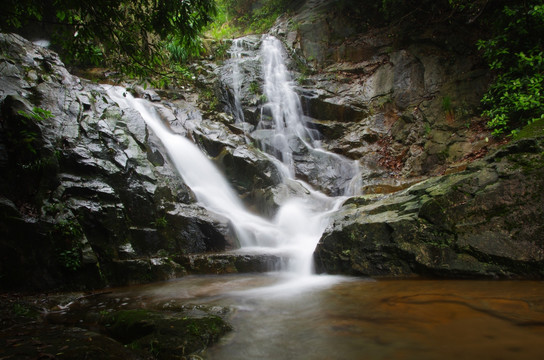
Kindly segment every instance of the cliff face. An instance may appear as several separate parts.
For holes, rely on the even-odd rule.
[[[365,192],[386,192],[410,181],[455,170],[464,160],[478,157],[489,148],[489,137],[480,115],[479,102],[488,85],[489,73],[475,51],[475,38],[469,25],[456,27],[446,24],[432,24],[410,31],[397,25],[385,27],[369,27],[357,11],[363,5],[352,4],[347,8],[340,8],[336,1],[307,1],[295,15],[278,23],[272,32],[283,40],[289,52],[299,63],[293,66],[307,113],[315,127],[324,134],[324,148],[357,160],[366,168]]]
[[[1,82],[0,183],[0,270],[2,287],[47,288],[63,286],[74,287],[90,287],[156,280],[182,275],[186,270],[172,260],[173,256],[222,250],[232,245],[226,220],[213,218],[195,203],[194,197],[169,162],[165,153],[138,113],[123,111],[107,95],[104,88],[70,75],[55,53],[34,45],[15,35],[1,34]],[[188,106],[174,117],[172,108],[163,107],[163,111],[174,121],[181,121],[197,110]]]

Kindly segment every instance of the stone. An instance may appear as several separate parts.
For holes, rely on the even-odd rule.
[[[544,137],[537,140],[515,142],[488,156],[485,161],[474,163],[466,170],[459,173],[429,179],[406,189],[383,197],[354,199],[347,201],[332,220],[317,246],[314,256],[319,271],[328,273],[373,276],[411,276],[415,275],[449,277],[532,278],[539,279],[544,277],[544,225],[544,213],[541,204],[544,199],[539,189],[544,189],[542,159],[544,147]]]
[[[134,310],[121,310],[110,313],[102,319],[101,324],[105,326],[108,335],[131,348],[139,348],[147,351],[162,359],[186,359],[188,355],[199,352],[218,341],[220,337],[233,328],[218,316],[210,315],[199,317],[189,317],[184,314],[171,313],[139,309]]]
[[[0,75],[0,82],[7,85],[0,98],[0,106],[3,120],[0,135],[1,164],[0,197],[8,204],[26,204],[2,207],[7,212],[13,211],[11,219],[2,217],[0,224],[1,233],[0,248],[5,254],[0,276],[2,287],[26,287],[36,289],[95,287],[111,284],[119,285],[168,279],[185,273],[181,265],[160,259],[166,254],[224,250],[234,242],[224,220],[213,219],[200,207],[186,205],[195,203],[195,198],[170,162],[166,153],[137,112],[120,108],[108,96],[103,87],[69,75],[56,53],[38,47],[16,35],[0,34],[0,41],[9,59],[1,56],[0,65],[7,70]],[[178,110],[175,104],[161,104],[165,123],[180,120],[202,122],[202,118],[191,105]],[[141,92],[157,103],[161,98],[150,88]],[[29,134],[27,140],[17,142],[18,136],[6,136],[5,132]],[[36,107],[45,110],[39,119],[21,115],[34,113]],[[237,136],[224,131],[226,142]],[[130,269],[134,271],[134,276],[121,275]],[[173,230],[166,231],[166,224]]]
[[[174,259],[185,268],[189,274],[214,274],[253,273],[274,271],[279,269],[283,260],[281,257],[275,255],[259,254],[229,253],[223,254],[200,254],[180,256]]]

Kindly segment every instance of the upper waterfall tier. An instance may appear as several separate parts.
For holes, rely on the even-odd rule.
[[[234,40],[230,50],[231,58],[224,66],[222,74],[223,83],[230,92],[228,107],[235,117],[237,122],[246,124],[242,127],[248,130],[247,135],[261,147],[264,152],[279,160],[284,174],[292,179],[300,179],[331,195],[350,195],[359,193],[361,185],[360,178],[360,168],[357,162],[324,150],[320,145],[320,133],[308,126],[304,116],[299,95],[287,66],[287,56],[281,42],[273,36],[265,36],[261,39],[251,36]],[[252,111],[259,114],[256,119],[246,116],[248,112],[245,107],[253,107],[256,102],[258,109]]]

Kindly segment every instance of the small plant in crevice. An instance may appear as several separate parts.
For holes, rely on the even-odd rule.
[[[432,130],[431,125],[429,123],[425,123],[424,127],[425,135],[426,136],[428,137],[430,134]]]
[[[250,93],[257,95],[260,91],[260,87],[258,82],[254,81],[250,83],[249,88]]]
[[[78,270],[81,266],[81,252],[78,246],[74,246],[73,248],[67,250],[61,251],[58,255],[58,260],[61,266],[62,266],[66,269],[74,272]]]
[[[18,114],[29,120],[34,120],[40,122],[53,117],[52,113],[49,111],[38,107],[34,107],[31,112],[22,111],[22,110],[18,111]]]
[[[36,142],[38,138],[38,133],[31,129],[32,122],[41,122],[49,118],[54,117],[50,111],[42,109],[38,107],[34,107],[31,111],[26,111],[20,110],[16,113],[21,116],[19,118],[23,128],[19,130],[17,137],[20,144],[25,146],[25,147],[32,155],[37,155]]]
[[[79,239],[83,234],[81,227],[78,222],[74,219],[67,220],[60,220],[54,227],[53,234],[58,237],[62,239],[69,240]]]
[[[206,89],[201,90],[199,97],[204,101],[207,102],[208,105],[210,109],[214,109],[219,105],[219,101],[213,90],[209,88],[204,88]]]
[[[19,317],[32,318],[33,318],[37,315],[36,310],[32,309],[28,305],[19,303],[13,303],[12,308],[13,314]]]
[[[168,222],[165,216],[164,216],[157,218],[154,222],[150,223],[157,229],[163,229],[167,227],[168,223]]]
[[[442,102],[442,108],[445,114],[447,122],[453,122],[455,118],[453,107],[451,103],[451,98],[447,95],[443,97]]]
[[[56,256],[58,264],[64,269],[75,272],[81,267],[81,243],[80,241],[83,236],[83,231],[79,223],[76,219],[60,219],[54,226],[50,233],[50,236],[56,245]]]

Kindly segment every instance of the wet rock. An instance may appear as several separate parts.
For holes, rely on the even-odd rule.
[[[185,359],[193,357],[217,341],[222,336],[231,330],[231,326],[222,319],[230,310],[219,306],[196,305],[181,303],[177,300],[172,300],[146,308],[145,304],[135,299],[109,297],[107,291],[93,293],[35,294],[23,296],[19,294],[3,294],[0,299],[0,355],[7,358],[112,359]]]
[[[544,245],[542,241],[544,232],[544,212],[542,208],[543,169],[542,164],[543,139],[518,141],[507,146],[484,160],[472,164],[463,172],[427,180],[394,194],[378,197],[362,197],[348,200],[334,217],[331,225],[325,232],[316,249],[315,259],[319,269],[324,272],[376,276],[410,276],[415,274],[448,277],[544,278]]]
[[[228,227],[212,219],[198,206],[184,207],[179,204],[194,204],[195,198],[169,161],[165,151],[136,111],[122,109],[109,98],[104,88],[70,75],[55,53],[35,45],[16,35],[0,34],[0,42],[5,50],[0,58],[1,67],[8,70],[0,75],[0,80],[5,86],[0,97],[2,124],[0,131],[1,168],[0,195],[7,205],[1,208],[13,215],[0,220],[2,235],[0,246],[3,252],[0,281],[3,286],[24,286],[38,288],[52,288],[62,286],[93,287],[116,283],[158,280],[181,275],[180,265],[152,263],[159,252],[186,253],[226,249],[230,241]],[[199,118],[188,109],[177,111],[174,105],[163,105],[165,121],[192,121]],[[133,277],[118,276],[117,271],[124,271],[132,266],[138,269]],[[155,92],[140,89],[154,101],[160,100]],[[117,265],[124,261],[134,261],[129,265]],[[146,266],[153,271],[142,271]],[[165,231],[170,224],[172,231]]]
[[[186,271],[182,266],[168,258],[164,257],[149,257],[151,258],[139,259],[115,260],[104,265],[104,271],[109,274],[109,280],[112,285],[118,286],[130,284],[139,284],[146,283],[169,280],[186,275]]]
[[[2,349],[0,353],[5,358],[48,358],[71,359],[86,359],[90,358],[101,359],[149,359],[149,355],[142,355],[135,351],[128,349],[119,342],[115,341],[109,337],[90,330],[74,327],[67,328],[61,325],[53,326],[45,326],[40,324],[17,326],[8,331],[0,330],[0,342]],[[16,337],[12,331],[16,331]]]
[[[129,348],[145,350],[159,359],[185,359],[188,355],[199,352],[216,342],[222,335],[231,330],[230,326],[218,316],[210,315],[199,317],[188,317],[184,314],[168,313],[141,309],[139,310],[121,310],[110,313],[102,319],[101,323],[105,328],[108,335],[124,344]]]
[[[226,175],[231,181],[235,188],[242,194],[257,189],[278,185],[281,181],[281,176],[277,168],[270,160],[270,159],[254,148],[246,145],[241,145],[230,151],[223,151],[218,155],[217,160],[221,165]]]
[[[247,273],[266,272],[278,270],[283,260],[280,256],[272,255],[233,253],[226,253],[222,254],[204,254],[188,255],[174,258],[177,262],[184,266],[188,273],[195,274],[220,274]]]

